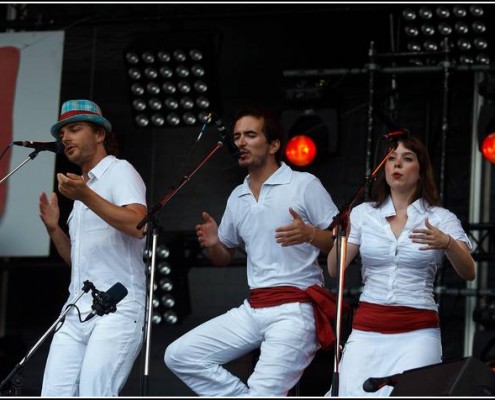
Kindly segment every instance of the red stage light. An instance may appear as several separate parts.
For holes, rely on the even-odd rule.
[[[488,160],[491,163],[495,164],[495,133],[490,133],[484,138],[481,146],[481,150],[484,158]]]
[[[316,156],[317,152],[317,148],[315,142],[309,137],[305,135],[298,135],[293,137],[288,141],[285,152],[286,157],[289,163],[301,167],[306,166],[312,163]]]

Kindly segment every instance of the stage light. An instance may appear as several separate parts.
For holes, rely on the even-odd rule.
[[[158,126],[163,126],[165,122],[164,116],[162,114],[156,113],[151,116],[151,121],[153,125]]]
[[[298,135],[289,139],[286,146],[285,153],[287,160],[290,164],[302,167],[311,164],[314,160],[316,156],[317,152],[317,148],[315,143],[309,136],[303,135]]]
[[[157,252],[157,256],[161,259],[165,259],[169,257],[170,253],[170,251],[168,247],[163,244],[159,244],[161,245],[158,245],[156,250]]]
[[[295,109],[283,111],[281,117],[282,126],[287,134],[287,143],[285,151],[285,157],[287,162],[295,166],[301,167],[316,163],[322,162],[337,150],[338,134],[337,113],[335,109],[322,109]]]
[[[161,302],[165,308],[173,308],[175,305],[175,300],[172,295],[168,294],[162,295]]]
[[[163,320],[161,315],[156,311],[153,311],[152,314],[152,324],[157,325],[159,325],[162,321]]]
[[[133,108],[136,110],[141,111],[146,109],[146,104],[144,100],[142,99],[137,99],[133,101]]]
[[[409,59],[409,63],[417,65],[434,65],[444,61],[444,56],[438,53],[443,50],[445,41],[448,43],[451,60],[456,65],[471,65],[475,64],[486,65],[490,64],[490,58],[487,52],[489,51],[487,38],[490,33],[484,20],[485,15],[482,5],[472,5],[468,8],[462,5],[451,5],[443,4],[439,5],[418,6],[408,5],[406,9],[401,12],[401,17],[403,21],[403,32],[406,39],[403,43],[404,49],[410,52],[421,52],[432,53],[431,57],[427,56],[421,59],[414,57]]]
[[[464,6],[460,5],[455,5],[453,8],[453,13],[456,17],[461,18],[465,17],[467,14],[466,8]]]
[[[177,324],[178,320],[178,317],[176,313],[172,310],[168,310],[163,314],[164,322],[170,325],[172,325]]]
[[[158,285],[161,290],[167,292],[171,291],[173,288],[173,282],[168,278],[161,278],[159,281]]]
[[[416,19],[416,15],[415,11],[409,8],[403,10],[402,14],[404,19],[408,21],[412,21]]]
[[[427,7],[421,7],[418,12],[419,15],[422,19],[427,20],[431,19],[433,17],[433,13],[431,9]]]
[[[478,145],[483,157],[491,163],[495,163],[495,76],[489,73],[487,73],[484,80],[479,85],[479,93],[484,99],[484,104],[481,106],[478,118]]]
[[[139,127],[145,127],[149,125],[149,120],[145,114],[137,114],[135,119],[136,123]]]
[[[483,140],[481,144],[481,150],[484,158],[490,162],[490,163],[495,164],[495,132],[491,132],[493,133],[488,134]]]
[[[170,275],[171,271],[171,266],[169,262],[165,261],[161,261],[158,265],[157,268],[160,274],[165,275]]]
[[[220,112],[219,92],[215,80],[217,74],[216,61],[217,56],[218,34],[210,33],[185,33],[168,33],[151,37],[147,34],[140,34],[124,52],[124,60],[126,64],[129,84],[134,121],[137,126],[143,128],[150,128],[192,126],[202,123],[205,119],[198,116],[208,107],[212,107],[216,112]]]

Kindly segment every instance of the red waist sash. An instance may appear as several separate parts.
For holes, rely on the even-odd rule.
[[[327,349],[331,347],[335,340],[335,336],[330,321],[336,318],[336,299],[334,295],[319,285],[313,285],[304,290],[290,286],[283,286],[267,288],[254,289],[250,291],[249,304],[254,308],[271,307],[293,302],[309,302],[313,303],[316,330],[318,341],[323,349]],[[350,307],[343,301],[342,310],[347,311]]]
[[[428,328],[439,328],[439,317],[437,312],[433,310],[420,309],[403,306],[390,306],[364,302],[360,302],[353,317],[353,328],[365,331],[373,331],[383,333],[401,333]]]

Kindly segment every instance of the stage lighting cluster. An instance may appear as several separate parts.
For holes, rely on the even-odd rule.
[[[124,55],[127,71],[134,121],[137,126],[142,128],[149,127],[170,127],[193,126],[207,122],[212,100],[210,95],[211,83],[206,54],[204,50],[195,46],[183,47],[178,48],[162,47],[153,49],[148,47],[140,48],[133,47],[126,50]]]
[[[179,242],[167,244],[163,243],[158,244],[156,250],[156,265],[155,278],[153,286],[152,310],[151,321],[154,325],[164,324],[173,325],[181,323],[183,318],[191,312],[187,274],[187,270]]]
[[[452,56],[451,60],[456,65],[490,65],[489,47],[488,38],[490,34],[485,18],[485,9],[483,5],[471,4],[418,4],[417,6],[409,5],[401,13],[405,51],[409,52],[426,53],[442,52],[448,49]],[[418,57],[410,60],[411,64],[420,65],[437,63],[440,58],[434,57],[428,58]],[[444,47],[447,42],[448,48]]]

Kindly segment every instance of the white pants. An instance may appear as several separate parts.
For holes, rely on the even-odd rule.
[[[117,396],[125,383],[142,346],[143,336],[144,307],[136,302],[119,303],[116,312],[107,315],[97,316],[82,324],[72,309],[66,316],[64,324],[54,335],[52,341],[44,373],[41,396],[61,396],[65,397],[78,396]]]
[[[165,353],[165,363],[178,377],[196,393],[203,396],[286,396],[288,392],[298,381],[320,347],[316,337],[313,307],[311,303],[291,303],[273,307],[253,309],[246,300],[240,307],[232,309],[224,314],[202,324],[184,335],[169,345]],[[248,353],[260,347],[260,357],[246,384],[226,370],[223,365]]]
[[[339,367],[339,397],[354,397],[373,396],[384,397],[389,396],[394,386],[384,386],[375,392],[366,392],[363,388],[364,382],[369,378],[379,378],[401,373],[408,370],[442,362],[442,350],[440,329],[421,329],[405,333],[391,334],[385,334],[361,331],[353,329],[345,345]],[[331,389],[325,396],[331,396]]]

